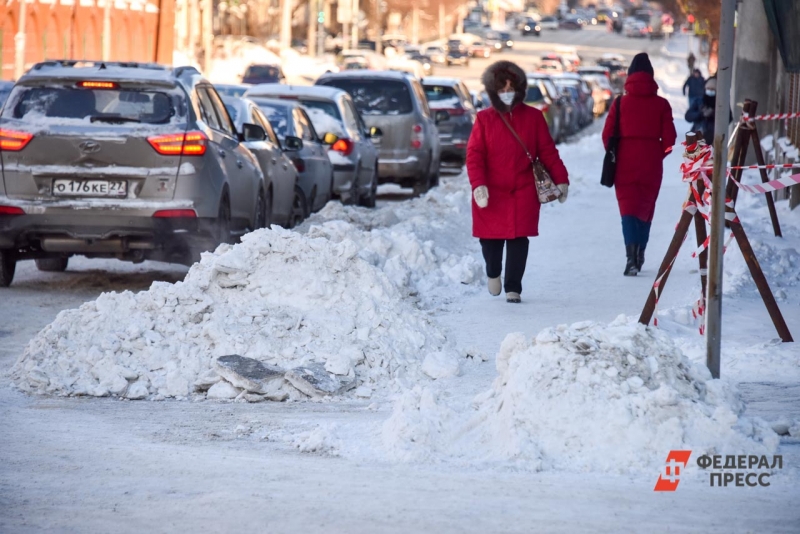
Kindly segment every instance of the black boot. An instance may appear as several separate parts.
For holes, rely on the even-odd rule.
[[[639,272],[641,272],[645,259],[645,247],[639,246],[637,257],[637,268]]]
[[[627,260],[626,267],[624,271],[624,276],[635,276],[639,273],[638,264],[638,259],[639,249],[638,245],[626,245],[626,252]]]

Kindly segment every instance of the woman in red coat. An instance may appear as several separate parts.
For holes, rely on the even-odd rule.
[[[676,140],[676,133],[671,108],[666,99],[657,96],[658,87],[655,81],[653,68],[646,53],[641,53],[635,56],[629,68],[625,88],[625,94],[612,105],[605,123],[602,138],[606,148],[614,132],[617,114],[620,113],[620,139],[617,150],[617,163],[614,185],[621,215],[627,259],[624,275],[635,276],[641,269],[644,262],[644,253],[648,240],[656,202],[662,182],[663,158],[671,152]]]
[[[490,66],[483,75],[482,82],[493,106],[478,113],[467,147],[467,169],[473,192],[473,235],[480,239],[489,282],[489,292],[495,296],[500,294],[503,248],[506,247],[506,262],[504,286],[508,302],[520,302],[521,282],[525,270],[530,236],[537,236],[540,205],[535,187],[531,163],[524,149],[515,138],[508,126],[514,129],[534,159],[538,157],[562,192],[560,202],[566,201],[569,181],[567,171],[551,138],[545,118],[540,111],[523,103],[527,92],[527,78],[523,70],[510,61],[499,61]]]

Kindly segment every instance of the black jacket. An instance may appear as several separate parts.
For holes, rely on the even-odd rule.
[[[697,97],[704,96],[705,92],[705,80],[702,76],[696,77],[692,75],[686,81],[683,87],[683,94],[686,95],[687,93],[687,87],[688,89],[688,96],[691,98]]]
[[[710,97],[704,94],[702,100],[698,100],[692,103],[685,115],[685,121],[693,123],[692,131],[701,131],[707,144],[713,144],[715,129],[715,113],[716,97]],[[730,113],[729,122],[733,119],[732,113]]]

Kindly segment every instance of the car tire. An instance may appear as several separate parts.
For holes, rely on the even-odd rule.
[[[0,250],[0,287],[9,287],[14,277],[17,260],[12,251],[8,250]]]
[[[263,190],[259,190],[258,197],[256,205],[256,209],[253,220],[253,229],[256,230],[263,228],[267,228],[271,225],[272,213],[272,190],[270,189],[265,196]]]
[[[299,225],[308,217],[309,213],[308,204],[304,193],[299,186],[295,186],[292,207],[292,211],[287,226],[289,228],[293,228]]]
[[[376,208],[376,203],[378,180],[377,169],[373,175],[369,193],[367,195],[360,198],[359,203],[362,206],[368,208]]]
[[[38,270],[44,272],[63,272],[68,268],[69,257],[56,257],[54,258],[46,258],[36,259],[35,263]]]
[[[423,180],[414,184],[413,189],[413,195],[418,197],[424,194],[429,191],[430,187],[430,179],[431,177],[428,173]]]
[[[214,225],[215,229],[215,236],[216,246],[223,243],[231,243],[231,219],[230,204],[227,195],[224,195],[221,200],[217,218]]]

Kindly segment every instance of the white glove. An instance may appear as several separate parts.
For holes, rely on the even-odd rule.
[[[479,208],[484,208],[488,206],[489,195],[487,186],[478,186],[473,192],[473,196],[476,203]]]
[[[569,184],[560,184],[556,187],[558,187],[562,194],[561,195],[558,199],[560,203],[563,203],[567,200]]]

